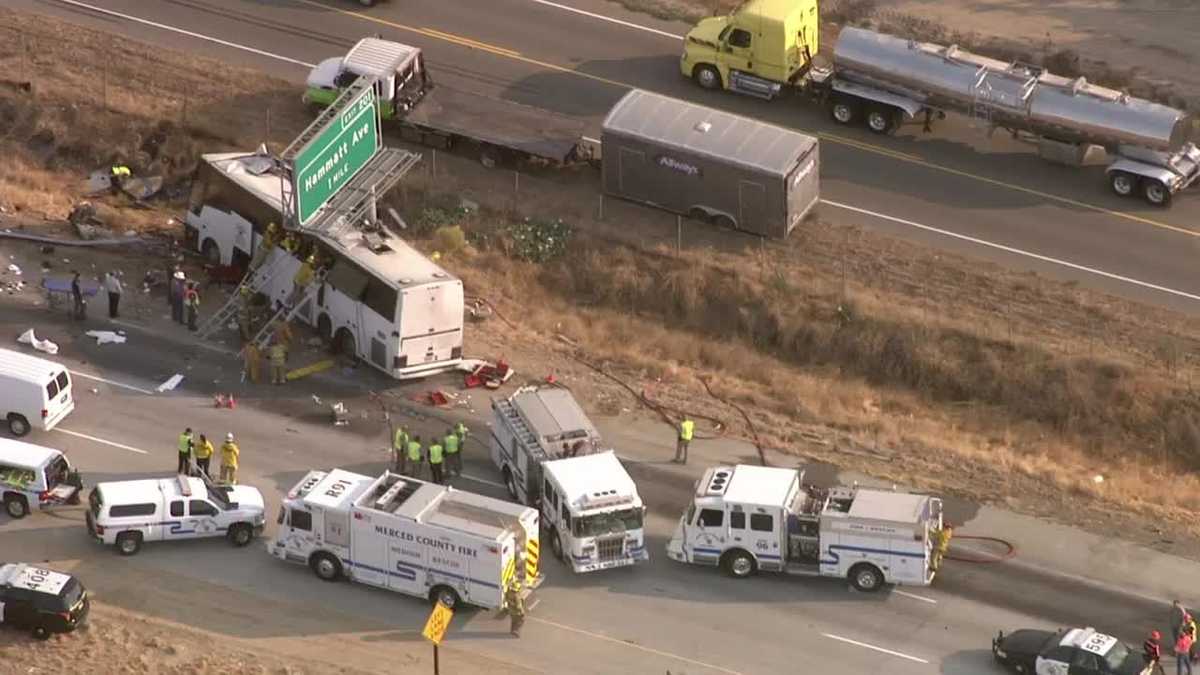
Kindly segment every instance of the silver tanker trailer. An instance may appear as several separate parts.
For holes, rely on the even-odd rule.
[[[1106,171],[1111,188],[1120,196],[1139,194],[1153,205],[1167,206],[1173,195],[1200,180],[1200,148],[1188,140],[1193,130],[1193,115],[1087,82],[1084,78],[1068,79],[1027,64],[1002,62],[950,47],[912,41],[857,28],[845,28],[837,40],[831,68],[813,67],[806,75],[806,85],[829,102],[831,116],[839,123],[848,124],[861,121],[875,133],[891,133],[901,122],[923,118],[927,128],[933,116],[944,117],[946,111],[954,111],[985,121],[990,127],[1033,136],[1044,159],[1078,166],[1093,146],[1104,147],[1111,161]]]

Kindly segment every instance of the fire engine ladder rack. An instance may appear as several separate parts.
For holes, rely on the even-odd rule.
[[[271,263],[249,270],[237,287],[220,309],[201,325],[197,332],[197,336],[201,339],[207,339],[217,332],[238,313],[242,300],[243,288],[253,292],[264,286],[276,277],[286,267],[283,263],[289,256],[278,256]]]
[[[265,347],[270,340],[272,332],[275,327],[294,318],[313,298],[322,283],[323,274],[317,275],[305,286],[300,291],[300,297],[290,303],[283,303],[254,335],[251,341],[257,348],[261,349]]]
[[[537,437],[529,427],[511,402],[507,400],[501,400],[497,402],[497,407],[501,412],[505,418],[509,420],[514,431],[519,440],[524,443],[526,447],[540,450],[540,446]]]

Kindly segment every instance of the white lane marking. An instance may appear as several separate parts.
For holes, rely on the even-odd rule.
[[[1057,265],[1141,287],[1192,300],[1200,300],[1200,295],[1167,287],[1060,259],[954,232],[829,200],[821,199],[821,203],[827,205],[901,224],[948,237]]]
[[[685,36],[675,34],[665,31],[641,25],[627,21],[588,11],[547,0],[531,0],[532,2],[546,6],[604,21],[674,39],[682,40]]]
[[[458,477],[478,483],[501,488],[508,488],[505,484],[498,482],[476,477],[467,474],[463,474]]]
[[[122,449],[139,454],[148,455],[149,452],[144,450],[100,438],[86,434],[65,429],[61,427],[57,427],[53,430],[88,440]]]
[[[127,389],[148,395],[154,395],[155,392],[119,382],[77,371],[71,370],[71,374],[77,377],[81,377],[92,380]]]
[[[309,68],[316,67],[313,64],[277,54],[183,29],[85,3],[74,0],[55,0],[56,2],[81,8],[133,22],[229,47]]]
[[[935,599],[929,598],[897,589],[893,589],[893,594],[899,595],[932,604],[936,604],[939,602]]]
[[[892,650],[828,633],[820,633],[825,637],[863,648],[883,653],[923,664],[929,664],[928,660],[919,657],[913,656]]]
[[[648,653],[731,675],[741,675],[741,673],[718,666],[638,644],[582,629],[562,624],[535,616],[529,616],[528,620],[594,638],[599,640],[642,651]]]

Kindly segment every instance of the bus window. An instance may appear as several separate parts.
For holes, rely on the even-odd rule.
[[[391,322],[395,318],[398,299],[398,291],[377,278],[372,277],[368,280],[364,298],[365,305],[385,320]]]
[[[369,277],[355,266],[344,259],[339,259],[329,271],[325,281],[331,286],[354,301],[361,301],[365,290],[369,282]]]

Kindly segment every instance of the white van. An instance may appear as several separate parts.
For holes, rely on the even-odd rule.
[[[79,473],[72,469],[65,455],[60,451],[19,441],[0,438],[0,498],[8,514],[14,518],[24,517],[35,508],[41,509],[64,504],[78,504],[82,483]]]
[[[265,507],[262,494],[255,488],[247,486],[218,486],[199,478],[179,475],[173,478],[153,479],[98,483],[89,496],[89,507],[86,513],[86,525],[91,536],[104,544],[115,545],[121,555],[132,555],[138,552],[144,542],[226,536],[236,546],[245,546],[262,533],[265,522]]]
[[[71,377],[64,366],[45,359],[15,351],[0,348],[0,416],[5,419],[12,434],[18,437],[24,436],[33,428],[49,431],[74,409]]]

